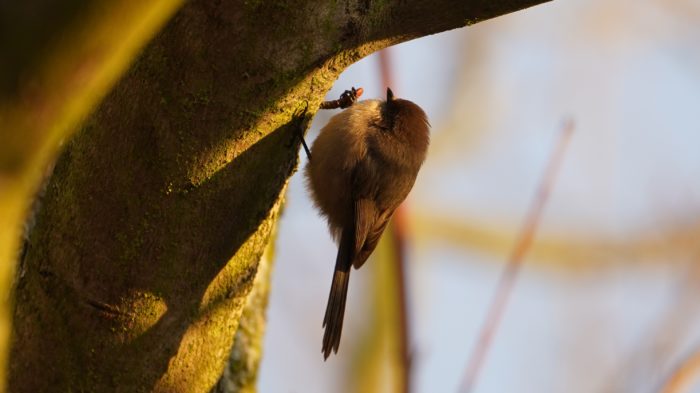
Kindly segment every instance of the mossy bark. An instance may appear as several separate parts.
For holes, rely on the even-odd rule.
[[[68,0],[58,2],[50,0],[0,2],[0,392],[5,390],[7,364],[10,342],[11,320],[10,290],[20,242],[20,234],[32,197],[41,182],[44,171],[59,149],[60,141],[74,132],[76,123],[87,114],[106,93],[131,62],[137,53],[174,12],[179,6],[182,0],[126,0],[117,2],[105,0],[90,1]]]
[[[337,2],[229,1],[194,0],[186,4],[154,40],[67,145],[58,160],[29,241],[17,287],[10,383],[12,391],[120,391],[209,392],[221,375],[279,209],[285,185],[297,166],[298,132],[342,70],[365,55],[392,44],[468,24],[543,2],[539,0],[382,2],[364,1]]]
[[[254,281],[253,288],[247,299],[247,303],[239,320],[239,324],[234,339],[234,343],[229,356],[229,361],[218,383],[211,393],[255,393],[259,365],[262,357],[263,341],[266,323],[266,311],[270,288],[270,278],[274,256],[274,236],[273,236],[258,266],[258,271]]]

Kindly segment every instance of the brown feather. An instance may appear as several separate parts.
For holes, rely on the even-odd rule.
[[[324,361],[330,355],[331,351],[337,352],[339,345],[343,324],[350,272],[354,243],[354,232],[351,230],[343,231],[338,251],[332,283],[330,291],[323,323],[323,327],[325,328],[323,340],[322,351],[324,355]]]
[[[351,266],[358,268],[362,266],[374,250],[394,211],[406,197],[413,186],[419,169],[425,158],[429,141],[429,125],[425,113],[413,102],[395,98],[388,90],[388,101],[370,100],[358,102],[348,109],[334,116],[322,130],[312,147],[312,158],[306,168],[307,181],[315,204],[326,218],[332,235],[340,242],[323,325],[325,327],[322,350],[325,358],[338,350],[342,330]]]

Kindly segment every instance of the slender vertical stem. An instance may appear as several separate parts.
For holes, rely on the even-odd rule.
[[[406,239],[406,233],[405,216],[406,212],[405,203],[395,211],[391,224],[392,226],[393,243],[395,250],[395,257],[393,261],[395,264],[396,284],[398,302],[399,332],[400,359],[402,375],[402,393],[410,393],[412,389],[411,379],[412,369],[410,338],[409,303],[409,289],[408,285],[405,253]],[[391,60],[388,48],[379,52],[379,62],[382,85],[382,90],[393,86]]]

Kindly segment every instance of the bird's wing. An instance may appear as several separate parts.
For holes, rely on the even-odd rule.
[[[368,198],[354,199],[354,223],[355,233],[354,250],[353,254],[355,258],[360,252],[362,250],[367,238],[371,231],[373,224],[376,219],[376,210],[374,202]],[[353,264],[355,263],[353,257]]]
[[[355,268],[361,267],[375,248],[379,239],[387,224],[390,214],[379,210],[375,202],[378,194],[380,192],[377,180],[377,174],[375,166],[380,164],[368,156],[362,161],[357,166],[353,172],[352,187],[353,193],[352,197],[354,205],[353,208],[355,235],[354,250],[352,263]]]
[[[365,241],[361,249],[355,255],[353,259],[353,265],[355,269],[360,268],[366,261],[376,247],[380,238],[388,223],[390,216],[385,218],[381,218],[375,221],[373,226],[370,230],[365,239]]]

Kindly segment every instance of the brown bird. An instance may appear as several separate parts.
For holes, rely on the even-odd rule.
[[[332,283],[323,324],[325,328],[322,351],[326,360],[332,351],[337,353],[341,335],[351,266],[361,267],[376,247],[379,239],[395,210],[407,196],[413,186],[418,172],[425,159],[429,142],[429,124],[425,112],[411,101],[394,98],[392,91],[387,88],[387,100],[362,100],[330,119],[313,144],[311,151],[311,158],[306,168],[307,181],[315,204],[327,220],[331,234],[338,243],[338,251]]]

